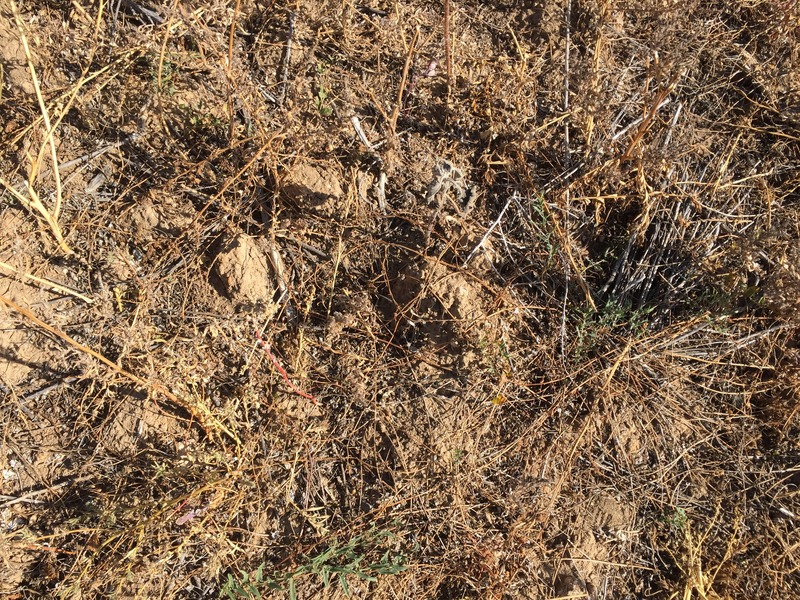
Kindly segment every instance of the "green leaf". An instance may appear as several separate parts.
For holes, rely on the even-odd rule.
[[[233,578],[232,574],[228,574],[228,577],[222,591],[227,595],[230,600],[237,600],[240,598],[243,591],[239,586],[237,582]]]
[[[348,598],[350,598],[350,591],[344,574],[340,573],[338,577],[341,586],[343,591]]]

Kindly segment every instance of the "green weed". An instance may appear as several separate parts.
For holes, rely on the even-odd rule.
[[[325,117],[333,115],[333,108],[330,103],[330,90],[327,83],[327,78],[326,76],[328,68],[324,63],[318,63],[316,69],[319,82],[316,94],[314,97],[314,103],[320,115]]]
[[[664,514],[661,518],[662,523],[666,525],[674,532],[682,532],[686,526],[688,519],[686,512],[683,508],[678,507],[672,511]]]
[[[185,129],[200,136],[220,136],[224,135],[224,124],[220,118],[216,116],[201,102],[191,106],[187,105],[180,105],[179,108]]]
[[[157,55],[154,54],[149,56],[150,68],[150,76],[152,80],[153,87],[156,91],[170,96],[174,95],[176,89],[175,84],[175,80],[180,70],[178,64],[169,59],[169,57],[165,57],[161,66],[160,80],[158,67],[159,59]]]
[[[547,267],[551,267],[558,255],[559,247],[557,238],[554,233],[550,215],[545,205],[545,197],[539,193],[530,204],[531,212],[530,225],[534,230],[538,239],[538,243],[547,251],[547,259],[546,263]]]
[[[347,577],[354,577],[366,582],[376,582],[379,575],[394,575],[406,570],[405,557],[401,554],[388,549],[374,562],[367,562],[367,556],[381,546],[384,541],[395,536],[391,531],[372,529],[364,534],[353,537],[342,546],[334,539],[328,549],[314,556],[306,556],[299,567],[287,572],[276,572],[269,576],[264,576],[264,562],[251,574],[242,571],[238,580],[230,573],[222,588],[221,595],[232,600],[248,600],[261,598],[261,589],[280,590],[287,592],[290,600],[296,600],[298,580],[307,575],[315,575],[320,579],[326,589],[334,582],[338,582],[344,593],[350,598],[350,591]]]
[[[576,329],[576,339],[573,353],[580,360],[594,350],[600,349],[609,336],[616,335],[637,336],[644,332],[648,322],[649,316],[653,309],[648,307],[633,308],[626,304],[621,304],[614,300],[608,300],[605,305],[599,306],[595,309],[587,308],[579,313]]]
[[[328,96],[328,92],[324,85],[321,85],[318,90],[316,95],[314,99],[315,105],[319,113],[323,116],[329,116],[333,114],[333,110],[331,106],[327,103]]]

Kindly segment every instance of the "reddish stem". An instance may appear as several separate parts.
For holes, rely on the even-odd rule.
[[[256,332],[256,338],[258,342],[275,367],[282,376],[284,380],[293,392],[304,398],[309,400],[315,405],[318,403],[316,398],[312,395],[305,392],[295,385],[289,378],[287,373],[278,360],[271,351],[268,343],[264,341],[259,332]]]

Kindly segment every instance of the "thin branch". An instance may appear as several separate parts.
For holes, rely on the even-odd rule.
[[[105,365],[115,372],[142,387],[152,389],[162,394],[167,398],[179,405],[184,405],[176,396],[160,385],[148,382],[122,368],[112,361],[93,349],[78,342],[67,334],[44,322],[28,310],[18,305],[0,293],[0,303],[17,312],[24,316],[35,324],[49,333],[66,342],[79,351],[91,356]]]
[[[452,75],[452,54],[450,32],[450,20],[451,11],[450,0],[444,0],[444,42],[446,66],[446,76],[447,80],[446,85],[447,98],[449,99],[451,89]]]
[[[28,280],[55,291],[72,296],[81,300],[91,305],[94,301],[85,295],[68,287],[52,281],[21,272],[9,264],[0,261],[0,269],[18,277],[24,281]]]
[[[396,124],[402,104],[403,95],[407,82],[409,70],[412,62],[416,45],[420,32],[417,27],[408,50],[395,105],[389,124],[392,137],[396,137]]]
[[[570,64],[571,0],[567,0],[566,11],[566,42],[564,76],[564,108],[565,114],[569,115],[569,80]],[[565,281],[560,330],[560,342],[562,364],[566,372],[566,316],[567,302],[569,293],[570,265],[569,261],[565,261],[564,267],[565,271]],[[564,237],[566,252],[569,253],[570,238],[569,229],[570,195],[570,182],[567,180],[565,192],[564,231]],[[569,130],[569,118],[564,120],[565,167],[568,171],[571,165]]]
[[[500,223],[511,202],[517,198],[517,192],[515,191],[509,198],[495,221],[490,226],[480,241],[471,252],[462,264],[462,268],[465,268],[476,253],[481,249],[492,232]]]
[[[226,72],[228,87],[229,130],[228,141],[232,144],[234,133],[234,101],[232,68],[233,64],[233,51],[236,22],[240,7],[240,0],[236,0],[230,27],[229,35],[228,56]]]
[[[279,102],[281,106],[283,106],[287,96],[289,72],[292,50],[293,43],[296,13],[293,11],[289,13],[288,20],[288,28],[286,45],[281,74],[281,85],[279,97]]]
[[[29,174],[29,187],[33,188],[35,180],[38,174],[45,147],[49,145],[54,175],[56,196],[55,203],[52,213],[53,220],[57,221],[61,212],[62,194],[60,176],[57,168],[58,164],[54,136],[54,129],[51,124],[48,111],[42,95],[39,82],[34,65],[21,17],[15,2],[11,0],[11,5],[30,71],[35,92],[45,127],[46,135],[43,145],[35,162]]]
[[[95,476],[82,476],[80,477],[74,477],[45,488],[36,490],[26,493],[21,496],[15,497],[3,495],[0,499],[8,500],[0,505],[0,509],[4,509],[22,503],[39,503],[43,501],[36,499],[40,496],[57,491],[74,483],[78,483],[92,479]]]

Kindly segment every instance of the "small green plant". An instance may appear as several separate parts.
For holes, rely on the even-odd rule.
[[[330,90],[327,83],[327,78],[326,76],[328,68],[324,63],[318,63],[316,69],[319,82],[316,94],[314,97],[314,103],[320,115],[327,117],[333,115],[333,108],[330,103],[329,99],[330,95]]]
[[[180,105],[179,109],[183,118],[185,128],[199,135],[213,135],[215,136],[224,135],[224,125],[221,119],[213,114],[202,102],[192,105]]]
[[[297,592],[297,580],[306,575],[317,575],[327,590],[332,581],[338,582],[346,596],[350,598],[350,590],[347,580],[348,576],[371,582],[377,581],[377,576],[398,574],[406,569],[404,556],[388,549],[374,562],[366,563],[367,555],[379,548],[387,539],[396,537],[391,531],[372,529],[364,534],[355,536],[341,546],[335,539],[325,551],[313,556],[305,556],[300,566],[289,572],[277,572],[265,577],[263,563],[251,574],[242,571],[238,580],[230,573],[221,591],[221,596],[233,600],[261,599],[261,589],[282,590],[287,592],[290,600],[296,600]]]
[[[661,521],[668,526],[674,532],[682,532],[686,526],[688,519],[686,512],[683,508],[678,507],[670,512],[666,513],[661,517]]]
[[[595,309],[587,309],[580,312],[576,330],[575,356],[579,359],[583,358],[588,353],[600,347],[609,335],[624,333],[629,335],[638,336],[643,332],[647,324],[649,316],[653,309],[649,307],[635,308],[619,303],[614,300],[608,300],[606,304]]]
[[[175,78],[179,71],[177,63],[173,62],[167,55],[164,59],[161,65],[160,81],[159,78],[159,59],[156,54],[149,55],[150,69],[150,74],[154,89],[169,96],[173,96],[175,92]]]
[[[333,108],[327,103],[328,96],[328,92],[324,84],[321,84],[314,99],[315,105],[319,113],[323,116],[329,116],[333,114]]]
[[[551,266],[558,253],[558,241],[553,231],[553,227],[549,213],[545,205],[545,199],[543,195],[539,194],[530,204],[531,214],[530,224],[537,233],[540,244],[547,250],[547,265]]]
[[[222,589],[222,593],[232,600],[240,598],[255,598],[259,599],[262,597],[259,589],[265,585],[270,589],[280,589],[280,586],[264,580],[263,573],[264,563],[251,575],[244,571],[241,571],[241,580],[237,581],[230,573],[226,582]]]

